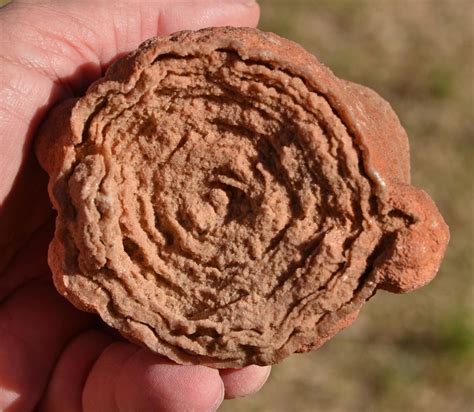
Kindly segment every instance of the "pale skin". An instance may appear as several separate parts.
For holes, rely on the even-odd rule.
[[[33,155],[34,134],[48,109],[63,99],[83,93],[87,85],[100,76],[113,59],[135,48],[146,38],[185,29],[195,29],[208,26],[256,26],[259,18],[259,6],[252,1],[222,0],[90,1],[82,0],[58,1],[25,1],[17,0],[0,10],[0,410],[8,412],[36,410],[49,412],[136,411],[215,411],[224,399],[256,393],[266,381],[271,368],[254,366],[233,370],[217,370],[201,366],[181,366],[126,341],[111,332],[94,316],[77,310],[55,291],[46,261],[47,246],[52,234],[54,221],[46,190],[46,178]]]

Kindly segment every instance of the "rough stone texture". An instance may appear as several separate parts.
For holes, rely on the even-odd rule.
[[[151,39],[109,68],[104,78],[93,84],[82,99],[67,102],[53,111],[38,137],[37,153],[41,163],[50,176],[49,194],[58,213],[55,237],[50,246],[49,260],[57,289],[80,309],[99,313],[103,320],[129,338],[180,363],[195,363],[218,367],[238,367],[249,364],[274,364],[294,352],[307,351],[317,347],[355,319],[363,303],[380,288],[398,292],[410,291],[430,281],[438,270],[449,237],[447,227],[429,196],[410,185],[408,141],[390,105],[369,89],[339,79],[301,47],[278,36],[252,29],[214,28]]]

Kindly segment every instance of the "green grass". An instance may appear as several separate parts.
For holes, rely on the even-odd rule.
[[[427,191],[435,201],[450,226],[451,240],[444,262],[436,279],[424,289],[405,295],[377,294],[365,308],[356,324],[313,353],[293,356],[275,367],[268,385],[259,394],[247,399],[226,402],[221,410],[225,412],[309,412],[398,411],[463,412],[472,410],[474,402],[474,225],[474,193],[473,189],[474,163],[473,83],[474,79],[474,35],[472,27],[474,3],[468,0],[261,0],[262,28],[299,42],[341,77],[370,86],[391,102],[410,136],[413,183]]]

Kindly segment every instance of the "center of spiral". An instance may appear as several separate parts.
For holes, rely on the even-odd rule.
[[[278,172],[261,152],[262,146],[255,137],[250,135],[243,129],[222,128],[212,123],[203,115],[202,119],[192,118],[192,131],[186,122],[181,122],[180,138],[173,138],[174,146],[168,159],[155,170],[155,185],[154,209],[163,230],[173,235],[173,242],[170,246],[201,262],[219,262],[218,266],[243,263],[261,257],[277,234],[285,228],[291,218],[291,195]]]

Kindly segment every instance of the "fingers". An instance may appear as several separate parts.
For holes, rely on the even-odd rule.
[[[82,330],[91,325],[93,319],[90,315],[77,311],[58,294],[51,285],[44,282],[34,281],[19,290],[4,303],[0,307],[0,410],[7,410],[11,412],[32,410],[41,397],[52,369],[62,349],[71,338]]]
[[[205,27],[218,26],[229,26],[256,27],[259,19],[259,7],[255,0],[206,0],[202,1],[175,2],[176,5],[182,2],[182,5],[175,7],[167,7],[162,10],[160,17],[160,29],[164,33],[170,33],[181,30],[193,30]]]
[[[159,410],[165,412],[174,412],[190,410],[205,412],[217,409],[223,399],[224,387],[217,371],[203,366],[186,366],[178,365],[163,357],[155,355],[144,349],[136,353],[130,358],[119,377],[116,388],[117,402],[121,411]]]
[[[100,410],[105,411],[140,411],[145,410],[176,411],[187,410],[204,411],[215,410],[223,400],[223,382],[225,386],[225,395],[227,399],[253,394],[261,388],[269,376],[270,367],[250,366],[239,370],[229,369],[220,371],[221,380],[217,370],[199,366],[180,366],[162,357],[128,343],[119,342],[110,345],[111,338],[101,332],[89,331],[78,336],[63,352],[55,368],[41,405],[40,411],[53,412],[57,411],[84,412]]]
[[[0,307],[0,410],[17,411],[31,410],[37,403],[46,389],[42,405],[44,411],[67,410],[80,410],[81,391],[84,411],[124,411],[145,410],[176,411],[187,410],[204,411],[215,410],[221,402],[225,393],[228,398],[247,395],[255,392],[264,384],[270,369],[253,366],[238,370],[221,371],[221,378],[217,370],[201,366],[182,366],[128,343],[116,343],[103,350],[109,343],[109,339],[99,332],[91,332],[79,336],[63,351],[67,342],[81,331],[92,325],[93,318],[76,310],[59,296],[52,286],[35,280],[19,290]],[[46,384],[51,375],[51,382]]]
[[[122,342],[113,344],[103,351],[103,352],[92,368],[85,384],[82,396],[82,404],[84,412],[91,412],[98,411],[109,412],[118,411],[115,395],[115,389],[117,378],[125,364],[131,356],[140,349],[134,345]]]
[[[11,173],[16,173],[15,182],[16,187],[24,187],[25,190],[12,190],[2,203],[2,179],[0,184],[0,277],[14,257],[17,251],[27,243],[32,233],[41,231],[41,227],[52,214],[51,207],[46,189],[47,181],[47,175],[39,167],[37,160],[32,156],[25,160],[20,172],[17,165],[8,158],[8,149],[2,145],[2,141],[10,138],[8,125],[2,123],[2,109],[0,106],[0,168],[8,175],[7,169],[10,168]],[[40,253],[31,249],[29,252],[39,257]],[[38,235],[34,243],[38,245]],[[1,96],[0,90],[0,102],[4,103]],[[9,149],[16,151],[15,146]],[[2,160],[8,164],[2,165]],[[19,256],[14,258],[19,262]],[[23,263],[30,262],[24,259]],[[49,243],[49,238],[45,243]]]
[[[67,347],[62,353],[51,375],[49,383],[38,411],[51,412],[82,412],[82,393],[89,373],[94,364],[106,347],[112,343],[113,339],[104,333],[94,330],[89,330],[76,337]]]
[[[252,365],[241,369],[229,369],[221,370],[220,374],[225,386],[225,398],[228,399],[250,395],[259,391],[267,380],[270,374],[271,370],[270,366],[261,367],[256,365]]]
[[[83,397],[84,412],[90,412],[98,410],[106,412],[127,411],[125,412],[156,410],[164,412],[174,412],[192,410],[198,412],[206,412],[216,410],[222,401],[224,394],[224,387],[217,370],[201,366],[184,366],[175,364],[163,357],[154,354],[144,349],[137,349],[134,345],[122,343],[113,345],[107,349],[96,363],[87,381]]]
[[[54,229],[54,222],[51,217],[46,223],[33,233],[30,239],[13,258],[7,263],[5,271],[0,270],[0,303],[4,301],[8,296],[18,288],[35,278],[41,277],[50,278],[51,274],[47,262],[47,252],[49,243],[53,235]],[[2,261],[0,256],[0,269]]]

